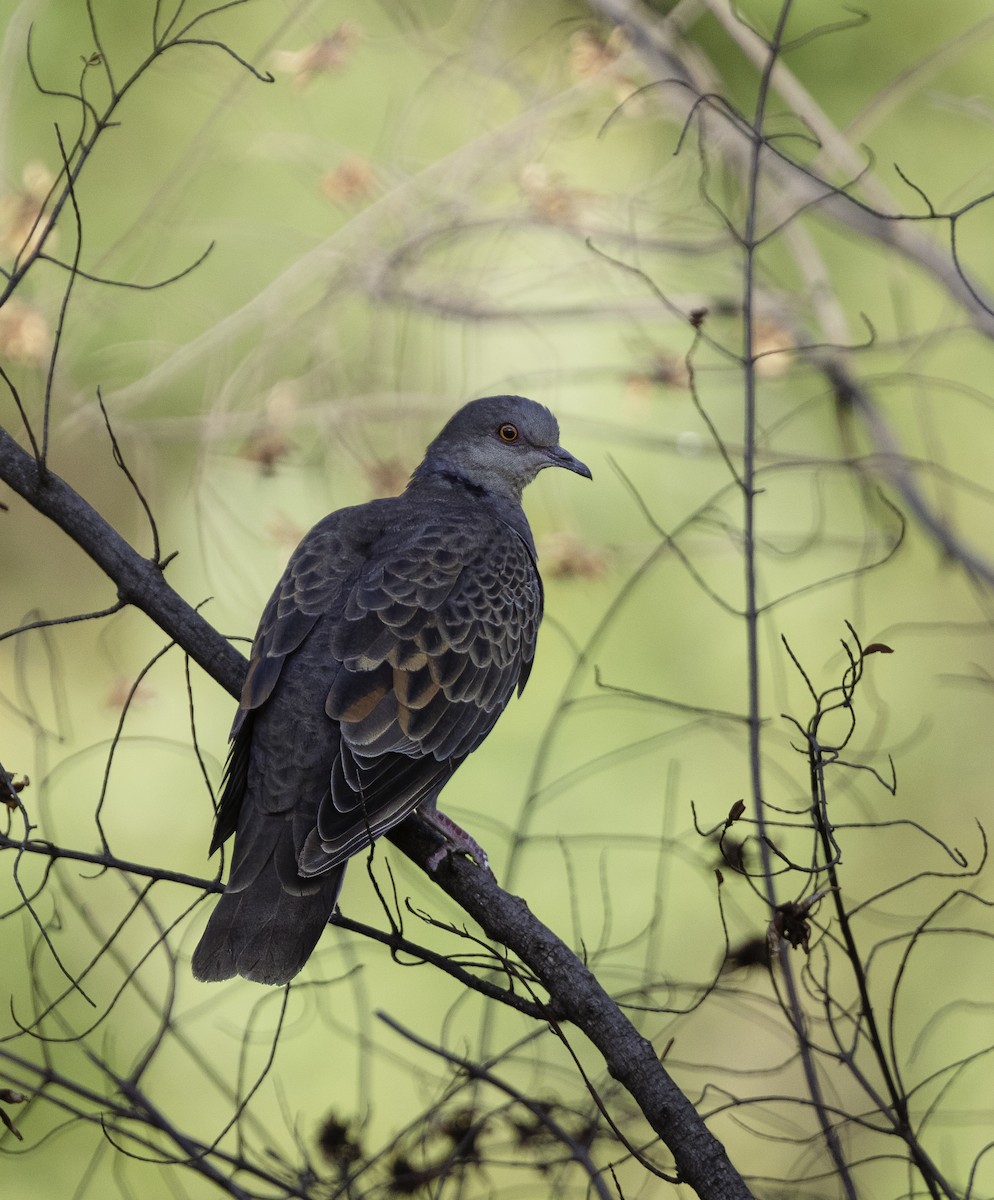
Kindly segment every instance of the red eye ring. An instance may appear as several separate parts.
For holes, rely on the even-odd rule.
[[[511,423],[505,423],[499,428],[498,433],[499,438],[507,444],[512,444],[518,440],[519,434],[517,427]]]

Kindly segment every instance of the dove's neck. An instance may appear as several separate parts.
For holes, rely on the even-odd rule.
[[[480,507],[489,510],[493,517],[522,538],[534,558],[535,552],[533,536],[521,503],[521,491],[508,484],[506,491],[498,490],[464,474],[456,468],[424,462],[414,471],[405,493],[438,505],[455,504],[462,508],[470,505],[479,512]]]
[[[454,464],[427,458],[414,472],[408,485],[408,491],[425,491],[430,490],[459,496],[467,500],[478,500],[491,501],[500,505],[520,507],[522,487],[514,480],[498,476],[494,473],[469,473]]]

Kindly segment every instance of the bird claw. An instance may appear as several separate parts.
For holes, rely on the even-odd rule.
[[[466,854],[482,869],[492,874],[487,854],[476,840],[445,814],[435,809],[420,810],[422,817],[446,840],[430,856],[427,862],[428,871],[435,872],[444,859],[453,854]]]

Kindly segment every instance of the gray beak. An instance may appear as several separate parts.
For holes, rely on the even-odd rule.
[[[564,468],[572,472],[592,480],[592,475],[589,468],[560,445],[546,449],[546,454],[549,461],[548,465]]]

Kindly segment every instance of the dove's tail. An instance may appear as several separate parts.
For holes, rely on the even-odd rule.
[[[237,975],[262,984],[279,985],[287,983],[300,971],[313,951],[336,905],[344,874],[344,865],[309,881],[306,894],[287,891],[279,878],[274,855],[250,884],[238,891],[226,890],[217,904],[192,958],[193,975],[199,980],[208,982],[225,980]]]

